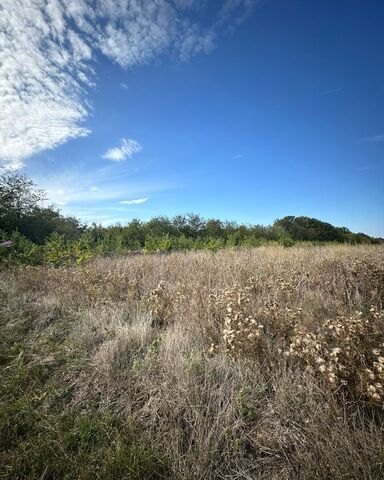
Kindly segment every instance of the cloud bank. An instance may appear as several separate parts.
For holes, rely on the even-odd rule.
[[[41,151],[54,148],[67,141],[90,133],[84,124],[91,106],[87,98],[87,91],[95,84],[96,75],[93,67],[97,56],[101,54],[125,68],[139,65],[163,54],[171,53],[184,61],[195,55],[211,51],[219,35],[240,24],[250,12],[256,0],[228,0],[220,2],[214,13],[208,12],[207,1],[197,0],[1,0],[0,7],[0,164],[15,169],[22,167],[24,159]]]

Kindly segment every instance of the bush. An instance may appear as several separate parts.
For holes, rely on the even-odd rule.
[[[172,243],[170,238],[168,234],[160,237],[154,237],[150,236],[146,238],[145,243],[145,251],[150,253],[157,252],[167,252],[172,250]]]
[[[43,263],[43,256],[41,247],[31,242],[23,235],[17,231],[12,232],[10,235],[3,231],[0,231],[0,243],[9,242],[9,246],[4,245],[0,247],[0,262],[7,264],[24,264],[35,265]]]
[[[205,249],[206,249],[214,253],[221,249],[225,247],[225,240],[221,238],[210,238],[206,241],[205,245]]]
[[[341,316],[327,321],[315,331],[310,331],[301,325],[296,326],[286,356],[300,359],[308,370],[320,376],[333,390],[346,390],[351,396],[384,406],[384,313],[373,306],[367,312],[359,311],[353,316]]]
[[[70,257],[71,256],[69,246],[63,235],[61,235],[55,232],[49,236],[48,240],[44,243],[44,256],[47,263],[54,266],[58,266],[67,263],[71,260]]]
[[[82,237],[78,240],[73,242],[67,241],[64,236],[57,233],[53,233],[44,244],[44,258],[47,263],[55,267],[74,264],[80,264],[94,257],[97,251],[98,250],[92,251],[92,246],[86,236]]]
[[[292,247],[295,243],[295,242],[292,238],[285,236],[279,240],[279,244],[285,247]]]

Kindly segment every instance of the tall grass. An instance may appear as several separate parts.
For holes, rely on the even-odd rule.
[[[334,246],[326,247],[264,247],[253,249],[180,253],[99,259],[77,268],[22,267],[0,272],[0,295],[1,342],[0,461],[2,478],[263,479],[376,479],[384,478],[383,394],[384,301],[384,250],[382,246]]]

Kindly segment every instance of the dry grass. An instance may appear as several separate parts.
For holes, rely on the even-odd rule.
[[[185,253],[101,259],[80,268],[51,269],[31,267],[0,272],[0,316],[5,339],[1,367],[4,374],[1,433],[9,438],[0,457],[5,478],[69,478],[279,479],[380,479],[384,477],[383,405],[384,401],[384,247],[331,246],[282,248],[266,247],[251,250]],[[88,418],[115,416],[132,431],[127,438],[121,426],[105,427],[100,431],[115,432],[96,452],[86,443],[74,453],[65,449],[61,457],[36,454],[38,437],[42,451],[49,451],[41,433],[17,433],[9,426],[20,418],[20,412],[9,414],[9,404],[22,401],[45,422],[51,422],[54,441],[77,426],[59,427],[56,418],[76,412]],[[125,451],[132,435],[139,446]],[[21,475],[16,465],[22,459],[27,464]],[[65,471],[65,461],[72,467]]]

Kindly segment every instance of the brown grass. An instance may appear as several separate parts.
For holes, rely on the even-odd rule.
[[[28,362],[53,363],[50,380],[55,389],[64,388],[69,392],[61,410],[80,409],[85,415],[91,410],[104,414],[109,411],[130,422],[141,440],[164,459],[169,468],[166,478],[187,479],[384,479],[383,407],[384,403],[384,249],[380,246],[330,246],[285,248],[265,247],[249,250],[226,250],[213,254],[205,252],[99,259],[83,267],[56,269],[33,267],[3,271],[0,275],[0,313],[5,330],[11,335],[20,328],[29,354]],[[47,395],[35,408],[54,409],[54,401]]]

